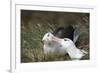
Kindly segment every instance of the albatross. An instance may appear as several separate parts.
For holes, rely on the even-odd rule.
[[[42,40],[44,44],[43,47],[44,53],[46,54],[50,53],[54,53],[61,54],[61,55],[68,54],[71,59],[74,60],[78,60],[82,58],[85,54],[89,54],[84,50],[78,49],[75,45],[75,44],[71,39],[67,38],[62,38],[64,39],[56,37],[50,32],[49,32],[45,34]]]

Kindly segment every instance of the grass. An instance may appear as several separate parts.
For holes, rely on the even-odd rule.
[[[69,56],[67,55],[51,54],[52,53],[46,54],[45,55],[41,49],[29,49],[31,50],[27,49],[24,49],[24,50],[21,55],[22,55],[22,56],[21,60],[22,58],[21,62],[41,62],[54,61],[59,61],[70,60]]]
[[[50,54],[44,55],[43,50],[43,43],[41,41],[45,33],[50,32],[51,32],[57,28],[61,26],[61,27],[65,27],[69,25],[72,25],[74,27],[79,27],[81,32],[80,38],[78,39],[77,46],[78,48],[87,50],[89,53],[89,14],[87,13],[73,13],[69,12],[71,13],[65,12],[55,12],[39,11],[32,11],[22,10],[21,13],[21,61],[22,63],[31,62],[40,62],[55,61],[59,61],[70,60],[69,56],[68,55],[64,55]],[[89,54],[88,57],[87,59],[89,59]]]

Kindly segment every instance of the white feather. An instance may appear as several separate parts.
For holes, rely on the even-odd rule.
[[[71,59],[73,60],[73,59],[76,59],[77,60],[81,59],[85,55],[85,51],[84,52],[76,47],[73,41],[67,38],[64,38],[65,40],[62,40],[62,42],[61,43],[63,47],[63,48],[66,48],[66,52],[68,52],[69,55]],[[65,41],[66,40],[66,41]]]
[[[67,38],[61,39],[54,36],[53,35],[53,34],[49,32],[50,33],[46,33],[43,38],[44,43],[43,48],[45,54],[52,53],[53,53],[57,54],[55,53],[60,54],[64,54],[68,53],[71,59],[74,60],[72,59],[77,60],[78,60],[82,58],[86,53],[87,55],[87,52],[83,50],[78,49],[75,45],[75,43],[71,40]],[[48,37],[48,35],[49,35],[49,36]]]

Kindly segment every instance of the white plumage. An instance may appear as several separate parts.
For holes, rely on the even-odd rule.
[[[68,38],[65,38],[63,39],[55,37],[51,32],[49,32],[45,34],[42,40],[44,42],[43,49],[45,54],[52,53],[53,53],[57,54],[55,53],[60,54],[62,55],[63,54],[69,53],[68,54],[72,60],[75,59],[73,60],[78,60],[82,58],[85,54],[86,54],[88,53],[83,50],[78,49],[75,45],[73,41]]]
[[[62,49],[66,49],[66,51],[69,55],[72,60],[75,59],[73,60],[77,59],[75,60],[81,59],[84,55],[89,54],[84,50],[78,49],[75,45],[73,41],[67,38],[63,38],[65,39],[62,39],[61,44],[62,45]]]
[[[61,54],[66,54],[66,51],[62,49],[61,48],[61,44],[57,41],[61,41],[62,40],[54,36],[53,35],[53,34],[49,32],[45,34],[42,40],[44,44],[43,47],[44,52],[45,54],[52,53],[57,54],[55,53],[59,54],[63,55]]]

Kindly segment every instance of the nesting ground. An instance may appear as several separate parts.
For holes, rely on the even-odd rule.
[[[75,29],[76,27],[80,28],[80,31],[81,33],[76,46],[81,49],[83,49],[89,52],[89,23],[90,14],[88,13],[84,13],[68,12],[59,12],[43,11],[37,11],[21,10],[21,30],[20,28],[21,32],[21,61],[22,63],[33,62],[38,62],[55,61],[65,61],[70,60],[69,56],[68,55],[64,56],[56,55],[52,54],[44,55],[43,50],[43,43],[41,42],[43,37],[45,33],[54,31],[56,29],[59,27],[67,27],[68,25],[72,25]],[[84,60],[89,60],[89,54],[82,59]]]

